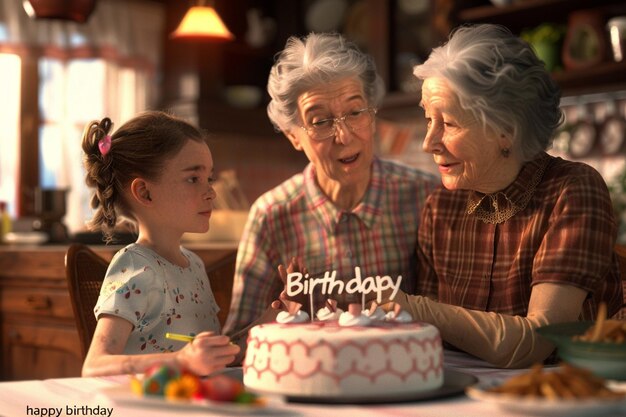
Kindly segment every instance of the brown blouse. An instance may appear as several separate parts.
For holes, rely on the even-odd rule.
[[[428,198],[423,214],[418,236],[418,271],[417,294],[426,295],[441,302],[476,310],[526,316],[532,286],[537,283],[555,283],[572,285],[588,291],[589,295],[583,305],[582,319],[594,319],[599,301],[607,302],[609,316],[617,312],[623,303],[622,289],[618,265],[613,249],[616,239],[617,228],[607,187],[599,173],[589,166],[582,163],[568,161],[543,153],[535,159],[525,164],[514,182],[502,191],[490,196],[470,191],[438,189]]]

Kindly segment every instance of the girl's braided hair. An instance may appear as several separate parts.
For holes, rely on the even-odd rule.
[[[82,147],[84,154],[84,165],[86,172],[86,184],[95,190],[89,205],[96,211],[87,225],[93,230],[101,230],[107,243],[113,242],[114,228],[125,220],[134,225],[136,220],[125,197],[125,192],[134,178],[140,177],[150,180],[158,180],[165,162],[176,155],[188,140],[199,142],[206,142],[206,135],[198,129],[182,119],[160,111],[148,111],[137,116],[127,122],[112,134],[113,123],[108,117],[88,123],[85,128],[82,139]]]

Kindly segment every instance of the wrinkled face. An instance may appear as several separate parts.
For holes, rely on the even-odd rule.
[[[374,152],[374,139],[375,123],[365,128],[354,131],[349,130],[343,122],[338,122],[335,135],[323,140],[317,141],[310,138],[307,131],[295,125],[289,132],[285,132],[295,149],[303,151],[311,162],[315,165],[319,184],[326,192],[328,187],[340,185],[350,187],[364,182],[368,183]],[[369,106],[359,79],[347,78],[311,89],[301,94],[298,100],[298,107],[301,120],[300,124],[307,127],[321,120],[332,118],[338,118]]]
[[[502,184],[502,169],[511,170],[507,165],[507,159],[502,156],[501,149],[511,147],[504,138],[489,130],[485,131],[479,121],[461,107],[457,97],[445,79],[434,77],[425,79],[422,89],[422,103],[429,128],[423,144],[423,150],[432,154],[441,174],[444,187],[451,190],[460,189],[473,190],[485,193],[495,192],[509,184]]]
[[[212,155],[207,144],[188,140],[179,153],[165,163],[160,179],[154,182],[150,182],[150,197],[163,222],[163,227],[173,229],[181,234],[185,232],[202,233],[208,231],[210,218],[213,207],[212,202],[216,196],[213,186],[213,164]]]

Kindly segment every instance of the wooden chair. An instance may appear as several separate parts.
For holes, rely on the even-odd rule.
[[[626,280],[626,245],[621,245],[617,244],[614,248],[616,254],[618,258],[620,266],[620,271],[622,280]]]
[[[81,349],[84,360],[90,346],[97,322],[93,310],[98,298],[101,286],[108,268],[109,262],[97,254],[84,244],[72,244],[67,251],[65,260],[66,270],[66,277],[72,306],[81,344]]]
[[[206,270],[210,283],[213,294],[220,309],[218,316],[220,322],[223,328],[229,311],[232,293],[233,280],[235,271],[237,251],[233,250],[219,259],[207,264]]]
[[[624,299],[623,303],[622,308],[613,318],[623,319],[626,320],[626,245],[621,245],[617,244],[614,249],[619,261],[621,278],[622,280],[622,285],[624,293]]]

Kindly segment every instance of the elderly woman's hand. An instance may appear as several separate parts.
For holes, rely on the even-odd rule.
[[[307,268],[304,265],[301,259],[292,257],[286,269],[281,263],[278,267],[279,276],[285,285],[287,282],[287,278],[288,274],[296,272],[300,272],[303,274],[307,274],[308,272]]]
[[[308,273],[308,271],[301,260],[294,257],[290,260],[288,267],[286,267],[282,264],[278,266],[278,273],[284,285],[286,286],[288,274],[299,272],[304,275]],[[295,302],[303,305],[309,300],[305,294],[300,294],[293,297],[288,297],[287,294],[286,289],[283,289],[278,300],[274,300],[271,304],[272,308],[279,310],[285,310],[288,303]]]

